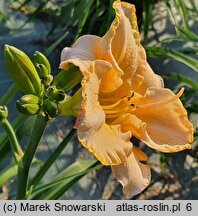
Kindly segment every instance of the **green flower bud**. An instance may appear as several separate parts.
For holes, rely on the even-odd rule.
[[[36,64],[40,64],[44,66],[45,66],[45,67],[47,71],[47,75],[49,75],[51,72],[51,68],[50,64],[48,60],[45,56],[45,55],[38,51],[36,51],[33,58],[33,61],[36,66]]]
[[[36,96],[31,94],[25,94],[27,95],[23,95],[20,100],[20,102],[24,104],[29,104],[27,103],[32,104],[40,104],[40,100],[39,97]]]
[[[53,86],[50,86],[47,88],[45,93],[46,97],[50,97],[51,96],[57,91],[56,86],[52,85]]]
[[[45,93],[46,97],[49,97],[47,98],[51,101],[59,102],[57,101],[63,101],[65,99],[65,95],[64,91],[60,90],[58,90],[57,91],[56,86],[52,85],[53,86],[50,86],[47,88]]]
[[[37,71],[40,78],[42,79],[48,76],[48,71],[46,67],[42,64],[40,64],[36,63],[35,66]]]
[[[40,99],[36,96],[31,94],[27,94],[27,95],[22,96],[22,98],[16,102],[16,106],[18,110],[18,111],[24,114],[30,115],[34,115],[38,113],[40,110],[41,105],[40,104]]]
[[[4,54],[5,58],[5,62],[8,72],[19,88],[24,94],[33,94],[38,96],[42,95],[42,86],[41,81],[33,64],[29,58],[25,53],[18,49],[12,46],[6,45],[5,44]]]
[[[55,118],[56,117],[61,113],[61,109],[60,104],[53,101],[49,101],[47,98],[44,102],[44,110],[51,118]]]
[[[51,100],[58,101],[63,101],[65,99],[65,95],[64,91],[60,90],[57,91],[51,95],[49,99]]]
[[[0,123],[3,123],[6,118],[7,118],[8,114],[8,110],[6,106],[0,106]]]
[[[42,81],[43,85],[47,87],[51,85],[49,84],[51,84],[53,80],[53,76],[49,74],[50,75],[45,76],[47,77],[42,78]]]
[[[82,75],[78,67],[74,66],[70,66],[68,70],[69,71],[61,70],[60,72],[54,80],[53,84],[59,89],[61,89],[65,91],[69,91],[70,90],[79,83],[80,83],[82,79]]]

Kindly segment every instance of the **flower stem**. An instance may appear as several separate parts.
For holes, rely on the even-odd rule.
[[[18,166],[23,166],[22,161],[23,156],[23,152],[19,144],[15,133],[12,127],[7,119],[7,117],[3,122],[2,124],[7,134],[8,138],[10,142],[12,152],[14,156],[15,161]]]
[[[29,170],[35,153],[38,145],[43,134],[48,124],[48,120],[44,117],[41,115],[37,115],[33,128],[30,139],[29,143],[26,150],[25,151],[23,159],[23,167],[18,166],[18,177],[17,194],[16,199],[24,199],[26,198],[26,194],[28,183]]]
[[[8,181],[15,176],[16,176],[17,172],[17,166],[16,164],[12,164],[10,165],[0,172],[0,177],[1,175],[0,182],[0,187],[1,187],[7,183]]]
[[[75,133],[76,133],[76,130],[74,129],[72,129],[69,133],[62,141],[52,154],[49,158],[41,168],[32,180],[31,182],[31,186],[32,185],[35,187],[45,174],[57,158],[60,154],[64,148],[65,148],[69,141],[73,138]]]
[[[11,124],[14,130],[17,130],[22,122],[24,122],[27,118],[27,116],[20,114],[19,114]],[[0,138],[0,151],[3,146],[4,148],[5,142],[6,144],[7,137],[6,133],[4,133]]]

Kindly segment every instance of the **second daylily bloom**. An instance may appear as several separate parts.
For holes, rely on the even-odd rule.
[[[116,17],[109,30],[102,38],[97,36],[87,35],[80,37],[71,48],[66,48],[62,51],[60,68],[67,70],[70,63],[78,66],[83,75],[82,84],[82,101],[75,127],[77,128],[78,137],[81,143],[100,160],[102,164],[111,166],[115,177],[120,181],[124,188],[124,193],[128,196],[132,196],[142,191],[150,183],[150,167],[146,162],[148,158],[144,153],[133,145],[130,140],[132,135],[139,139],[150,147],[163,152],[177,152],[186,149],[190,149],[193,138],[193,128],[188,119],[187,113],[179,99],[183,92],[183,88],[176,96],[172,91],[163,87],[163,82],[162,78],[153,72],[146,60],[146,55],[144,49],[140,43],[140,35],[138,31],[134,5],[118,1],[114,1],[113,7],[116,12]]]

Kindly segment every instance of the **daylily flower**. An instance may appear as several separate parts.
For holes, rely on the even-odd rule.
[[[140,45],[140,34],[138,30],[134,5],[116,0],[113,4],[116,14],[116,16],[108,32],[102,37],[87,35],[80,37],[71,48],[66,48],[62,51],[60,68],[67,70],[70,63],[78,66],[83,75],[82,84],[82,102],[76,122],[77,133],[80,141],[102,164],[112,167],[112,171],[117,179],[123,186],[123,191],[127,197],[133,196],[139,193],[147,187],[150,181],[150,167],[146,162],[148,158],[143,152],[132,144],[130,140],[132,135],[139,139],[150,147],[159,151],[166,152],[176,152],[191,148],[190,144],[193,140],[193,128],[188,119],[187,113],[182,104],[179,98],[183,92],[182,88],[176,96],[171,90],[164,88],[162,78],[154,73],[147,62],[144,48]]]

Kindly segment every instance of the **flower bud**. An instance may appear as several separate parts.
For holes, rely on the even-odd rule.
[[[78,67],[74,66],[70,66],[69,70],[68,71],[62,70],[60,72],[54,80],[53,84],[59,89],[61,89],[65,91],[69,91],[70,90],[79,83],[80,83],[82,79],[82,75]]]
[[[45,93],[46,97],[50,97],[51,96],[57,91],[56,86],[52,85],[53,86],[50,86],[47,88]]]
[[[8,111],[6,106],[0,106],[0,123],[3,123],[5,119],[6,119],[8,115]]]
[[[42,64],[40,64],[36,63],[35,66],[37,71],[40,78],[42,79],[48,76],[48,71],[46,67]]]
[[[16,106],[19,112],[23,113],[24,114],[30,115],[34,115],[38,113],[40,110],[40,99],[36,96],[31,94],[27,94],[27,95],[22,96],[22,98],[16,102]]]
[[[53,79],[53,76],[50,74],[48,75],[42,79],[42,83],[47,87],[48,86],[52,83]]]
[[[52,85],[53,86],[50,86],[47,88],[45,93],[46,97],[49,97],[47,98],[51,101],[59,102],[57,101],[63,101],[65,99],[65,95],[64,91],[60,90],[57,90],[56,86]]]
[[[48,60],[45,56],[45,55],[38,51],[36,51],[33,58],[33,62],[35,65],[38,64],[42,65],[46,68],[47,72],[47,74],[48,76],[51,72],[51,68],[50,64]]]
[[[33,64],[29,58],[25,53],[18,49],[12,46],[6,45],[5,46],[4,53],[5,59],[5,63],[8,71],[10,75],[21,91],[25,94],[33,94],[38,96],[42,95],[42,86],[41,81]]]
[[[57,90],[56,92],[51,95],[49,99],[53,101],[58,101],[56,102],[60,101],[63,101],[65,99],[65,95],[64,91],[60,90]]]
[[[54,118],[58,116],[61,112],[61,108],[59,103],[52,101],[51,101],[47,99],[44,101],[44,105],[43,108],[44,106],[44,111],[52,118]]]

